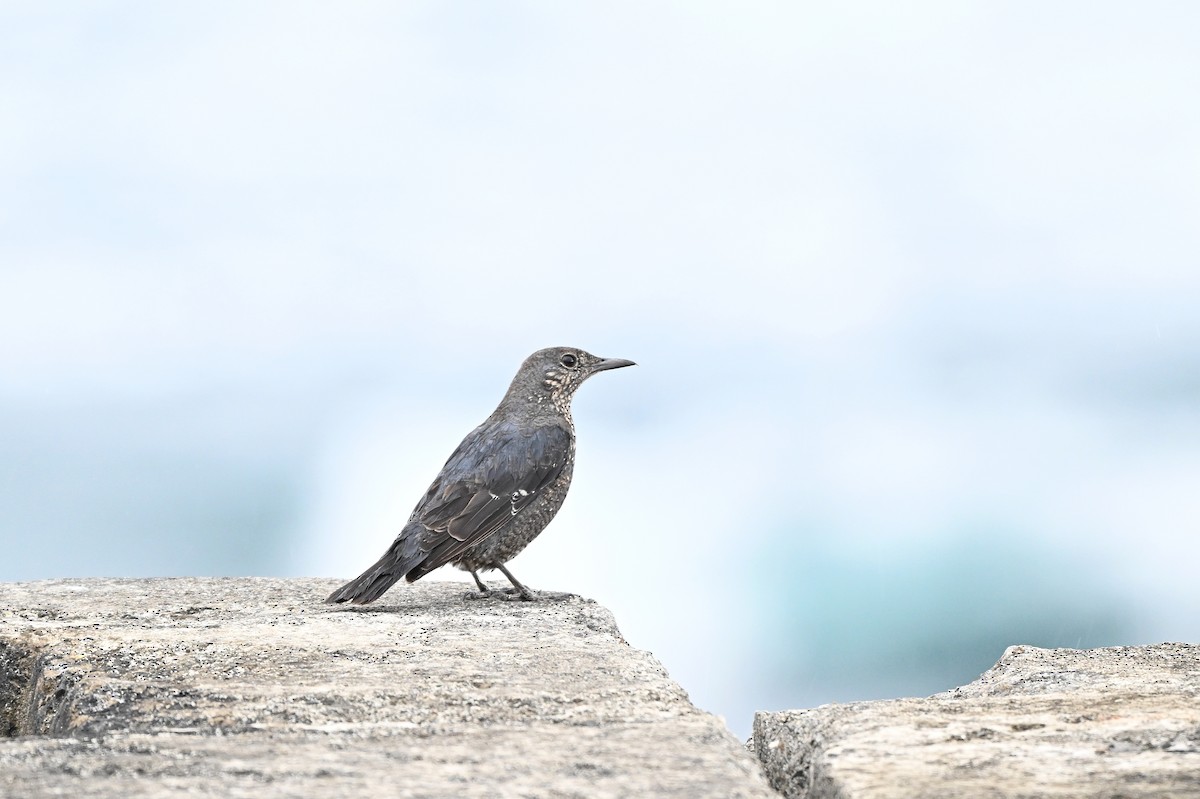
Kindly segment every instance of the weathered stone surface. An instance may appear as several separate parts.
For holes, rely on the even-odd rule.
[[[220,797],[404,796],[419,797],[773,796],[754,761],[715,718],[696,709],[650,654],[629,648],[606,609],[574,596],[535,603],[464,599],[464,585],[426,582],[396,589],[377,607],[357,609],[321,604],[335,580],[171,579],[167,580],[66,580],[0,585],[0,729],[12,737],[0,740],[0,797],[153,797],[179,794]]]
[[[832,705],[809,710],[756,714],[753,741],[773,786],[789,797],[856,799],[915,797],[1097,797],[1200,797],[1200,645],[1164,644],[1155,646],[1075,650],[1012,646],[995,666],[971,684],[933,697]]]

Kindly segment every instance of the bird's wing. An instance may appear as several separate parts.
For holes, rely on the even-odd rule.
[[[450,458],[414,513],[412,519],[426,529],[420,548],[429,553],[417,570],[423,574],[450,562],[461,553],[501,529],[534,501],[540,493],[559,477],[570,455],[571,434],[564,425],[541,426],[527,432],[509,424],[490,426],[485,424],[468,436]]]

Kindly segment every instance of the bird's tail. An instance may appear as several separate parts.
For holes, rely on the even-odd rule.
[[[398,581],[406,576],[426,555],[419,550],[418,536],[406,535],[407,529],[396,540],[380,559],[362,574],[333,592],[325,601],[329,603],[338,603],[367,604],[376,600]]]

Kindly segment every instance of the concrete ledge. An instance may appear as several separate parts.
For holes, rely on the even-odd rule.
[[[1165,644],[1154,646],[1081,650],[1010,647],[996,666],[969,685],[933,697],[824,706],[811,710],[756,714],[753,743],[773,786],[789,797],[813,799],[883,799],[915,797],[1200,797],[1200,645]]]
[[[11,736],[0,740],[0,796],[150,797],[183,794],[214,797],[341,796],[704,796],[773,797],[756,764],[716,718],[697,710],[651,655],[628,647],[607,610],[578,596],[537,603],[467,600],[461,583],[422,583],[394,590],[379,607],[356,609],[320,604],[335,580],[191,579],[160,580],[76,580],[0,585],[0,730]]]

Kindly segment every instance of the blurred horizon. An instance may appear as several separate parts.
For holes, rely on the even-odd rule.
[[[245,575],[353,577],[379,556],[454,446],[492,410],[524,356],[544,346],[569,345],[640,364],[587,383],[575,399],[579,466],[560,516],[511,568],[530,587],[583,593],[612,609],[630,644],[653,652],[695,700],[745,737],[754,711],[945,690],[974,678],[1012,644],[1083,647],[1200,639],[1200,491],[1200,105],[1200,8],[1181,3],[727,3],[319,3],[15,4],[0,13],[0,335],[0,581],[75,576]],[[447,568],[431,579],[470,579]]]

